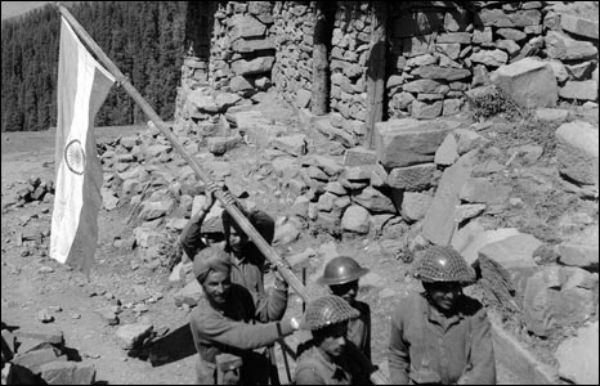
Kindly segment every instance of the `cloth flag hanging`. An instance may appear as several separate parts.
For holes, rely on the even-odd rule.
[[[113,76],[96,61],[83,45],[65,18],[61,17],[57,95],[58,108],[55,155],[56,181],[50,240],[50,256],[61,263],[66,263],[89,274],[94,261],[94,255],[98,237],[98,213],[102,204],[100,189],[103,181],[102,167],[97,156],[96,145],[93,128],[95,115],[101,106],[115,80]]]

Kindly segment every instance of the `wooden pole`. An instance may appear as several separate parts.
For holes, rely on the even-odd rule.
[[[78,22],[62,4],[54,3],[62,15],[68,21],[78,35],[91,50],[105,67],[110,71],[125,90],[133,99],[179,153],[189,164],[199,178],[208,185],[214,185],[209,176],[200,166],[197,160],[188,154],[172,133],[170,128],[166,125],[150,105],[88,34]],[[281,275],[297,294],[306,301],[310,301],[305,287],[278,255],[276,251],[268,244],[235,204],[235,198],[227,191],[216,189],[215,195],[236,222],[255,244],[264,255],[267,260],[274,264]]]
[[[330,94],[329,75],[328,46],[331,41],[331,37],[333,21],[331,5],[324,1],[314,1],[311,3],[314,8],[315,20],[313,39],[313,66],[312,81],[311,112],[318,116],[326,114],[328,110],[329,94]]]
[[[368,62],[367,75],[367,96],[366,147],[373,150],[375,146],[375,123],[383,120],[383,105],[385,89],[386,50],[387,46],[387,30],[386,26],[388,13],[387,8],[387,2],[381,1],[372,1],[372,18],[371,49]]]

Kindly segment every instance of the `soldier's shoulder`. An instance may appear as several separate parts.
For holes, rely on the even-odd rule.
[[[397,300],[396,305],[394,309],[394,314],[396,318],[401,318],[408,315],[412,315],[423,307],[423,303],[426,301],[420,293],[414,292],[410,292],[403,295]]]
[[[487,317],[487,314],[484,307],[481,302],[474,298],[464,295],[462,296],[461,303],[461,312],[465,315],[470,316]]]

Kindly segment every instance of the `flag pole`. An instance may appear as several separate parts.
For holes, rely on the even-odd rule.
[[[109,72],[115,76],[116,80],[133,99],[154,124],[171,143],[176,150],[189,164],[199,178],[206,184],[214,184],[209,175],[202,169],[197,160],[190,155],[177,140],[166,123],[160,117],[145,99],[129,81],[109,57],[103,51],[65,7],[58,2],[53,3],[62,15],[67,20],[79,37],[83,40]],[[309,297],[304,285],[288,267],[277,253],[264,239],[235,204],[235,199],[230,192],[222,189],[217,189],[214,196],[222,203],[225,209],[265,256],[268,261],[275,265],[279,273],[299,296],[305,301],[309,301]]]

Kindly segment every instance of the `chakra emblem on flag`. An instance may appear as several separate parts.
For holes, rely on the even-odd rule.
[[[85,166],[85,153],[83,149],[82,145],[80,141],[75,139],[70,141],[65,148],[64,155],[65,161],[69,169],[74,173],[80,175],[84,174]]]

